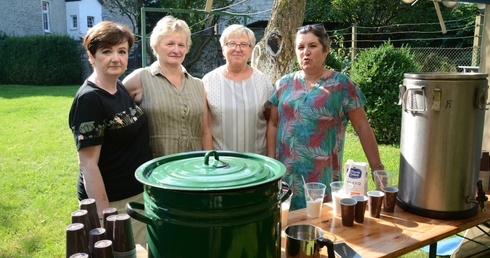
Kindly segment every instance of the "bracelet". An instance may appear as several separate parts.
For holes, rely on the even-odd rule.
[[[377,166],[373,167],[373,170],[378,170],[378,168],[381,168],[379,169],[384,170],[385,167],[384,166],[382,163],[378,164]]]

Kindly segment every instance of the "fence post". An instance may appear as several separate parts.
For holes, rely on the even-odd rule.
[[[471,66],[478,66],[479,64],[479,60],[480,56],[478,52],[480,52],[478,50],[480,46],[480,38],[481,18],[481,14],[477,14],[475,18],[475,22],[474,39],[473,44],[472,59]]]
[[[351,63],[353,63],[355,58],[356,53],[357,39],[357,31],[355,24],[353,24],[352,27],[351,32],[352,30],[351,39]]]

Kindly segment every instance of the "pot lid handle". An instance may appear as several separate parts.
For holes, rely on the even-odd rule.
[[[209,157],[210,155],[214,155],[214,159],[215,159],[214,163],[211,165],[216,168],[220,168],[227,167],[228,165],[228,163],[220,161],[219,158],[218,153],[214,150],[207,152],[204,157],[204,165],[209,166]]]

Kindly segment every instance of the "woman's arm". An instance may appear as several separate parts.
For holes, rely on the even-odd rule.
[[[126,76],[122,82],[125,87],[128,91],[130,95],[130,96],[134,101],[136,104],[140,105],[142,98],[143,89],[142,85],[141,76],[140,74],[142,70],[138,69]]]
[[[79,164],[79,168],[82,173],[86,192],[89,198],[93,198],[96,201],[99,218],[103,218],[103,211],[105,208],[109,208],[110,205],[101,173],[98,166],[99,156],[100,158],[101,145],[82,148],[78,152]]]
[[[371,127],[368,121],[363,107],[348,111],[348,116],[352,124],[354,129],[359,137],[363,150],[368,160],[370,167],[372,171],[380,169],[384,169],[383,165],[380,158],[377,142]]]
[[[276,138],[277,132],[278,114],[278,110],[277,106],[271,105],[268,122],[267,129],[266,137],[267,151],[267,156],[272,158],[276,158]]]

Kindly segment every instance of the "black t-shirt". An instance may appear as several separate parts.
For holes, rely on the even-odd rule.
[[[102,175],[108,197],[110,202],[121,200],[139,194],[144,190],[142,184],[136,180],[135,171],[140,165],[152,158],[149,143],[148,120],[146,115],[133,101],[124,87],[118,82],[116,94],[111,94],[86,80],[76,93],[69,115],[69,125],[73,133],[78,151],[85,147],[101,145],[101,149],[98,166]],[[80,171],[77,188],[79,200],[88,198]]]

